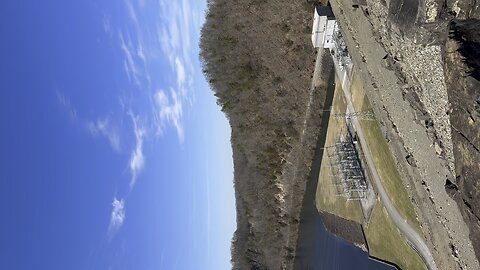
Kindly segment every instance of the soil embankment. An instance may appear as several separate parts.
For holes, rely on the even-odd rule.
[[[347,220],[329,213],[320,211],[320,213],[323,222],[327,230],[328,231],[360,247],[365,250],[367,245],[365,239],[362,229],[361,225],[355,222]]]

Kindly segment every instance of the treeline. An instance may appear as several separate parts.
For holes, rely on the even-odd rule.
[[[206,76],[217,98],[217,102],[229,119],[232,130],[231,140],[233,151],[237,212],[237,230],[232,241],[232,258],[234,269],[281,269],[287,267],[293,258],[294,243],[289,243],[288,226],[295,222],[295,215],[285,202],[284,195],[292,197],[288,192],[294,184],[282,178],[291,148],[298,144],[306,109],[316,53],[310,44],[313,4],[306,0],[295,1],[283,0],[210,0],[201,37],[201,56]]]

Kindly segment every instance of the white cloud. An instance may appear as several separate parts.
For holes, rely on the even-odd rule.
[[[138,118],[131,114],[130,115],[133,123],[136,142],[130,158],[129,166],[132,176],[130,183],[130,188],[133,188],[136,182],[139,173],[144,167],[145,160],[143,150],[144,138],[146,134],[146,130],[142,127],[140,125]]]
[[[185,110],[184,104],[191,104],[194,98],[194,94],[192,90],[194,69],[192,61],[192,56],[191,37],[193,33],[191,27],[197,24],[191,20],[194,20],[190,4],[185,0],[173,1],[159,0],[161,18],[165,19],[157,27],[158,43],[161,48],[163,53],[167,58],[176,79],[170,87],[170,95],[159,89],[154,95],[154,100],[156,117],[157,135],[162,135],[168,124],[173,125],[177,132],[180,142],[184,141],[184,129],[182,124],[183,110]]]
[[[192,15],[190,13],[190,5],[189,5],[187,0],[183,0],[181,9],[182,9],[180,16],[183,20],[183,34],[184,32],[183,41],[184,57],[188,57],[187,56],[190,52],[190,36],[191,32],[190,25],[190,20],[192,19]]]
[[[99,118],[94,122],[88,122],[87,127],[92,136],[96,136],[101,135],[105,137],[109,140],[111,146],[115,151],[119,152],[120,150],[120,137],[117,130],[115,129],[111,123],[110,117],[105,117],[103,118]]]
[[[188,5],[180,3],[179,1],[170,1],[160,0],[161,17],[165,20],[157,28],[158,40],[159,44],[163,51],[164,55],[168,57],[171,67],[175,70],[176,61],[179,57],[185,59],[189,58],[190,44],[190,27]]]
[[[118,200],[115,196],[112,203],[112,209],[110,222],[108,231],[109,231],[110,236],[113,236],[120,228],[123,224],[125,219],[125,203],[124,199]]]
[[[176,57],[175,60],[176,73],[177,77],[177,82],[178,86],[183,86],[185,82],[186,77],[184,64],[182,63],[184,62],[180,61],[179,57]]]
[[[57,91],[56,93],[58,101],[62,108],[66,113],[72,122],[74,126],[91,135],[92,137],[103,136],[108,139],[111,146],[116,152],[120,152],[121,148],[121,137],[119,133],[117,128],[113,125],[110,117],[99,117],[96,121],[92,121],[81,117],[77,114],[77,111],[71,103],[69,98],[68,98],[61,92]]]
[[[105,14],[104,13],[103,20],[103,26],[105,33],[110,34],[111,34],[111,17],[109,15]]]
[[[129,17],[135,25],[138,25],[138,18],[135,10],[132,3],[128,0],[125,0],[125,2],[127,9]]]
[[[138,41],[137,48],[137,55],[144,63],[146,62],[146,58],[142,43],[139,39]]]
[[[119,31],[120,45],[125,57],[124,62],[124,68],[127,74],[129,81],[133,83],[138,87],[145,87],[142,80],[145,79],[147,83],[147,87],[150,87],[151,81],[151,77],[147,68],[147,53],[149,53],[148,40],[143,39],[145,36],[143,32],[144,29],[140,26],[139,20],[141,16],[139,17],[134,4],[129,0],[124,0],[125,3],[127,14],[133,26],[131,36],[129,31]],[[145,2],[136,2],[142,10],[145,6]],[[147,36],[149,36],[149,32],[147,32]]]
[[[131,39],[129,35],[127,35],[125,39],[124,35],[120,32],[119,33],[120,43],[122,51],[123,51],[125,56],[124,65],[125,71],[131,83],[133,79],[133,82],[138,86],[140,86],[140,69],[137,62],[134,57],[135,48],[133,48],[133,45]]]
[[[175,70],[177,59],[183,62],[184,66],[188,68],[188,73],[193,72],[193,65],[191,62],[191,36],[193,33],[191,28],[191,24],[195,25],[195,23],[191,22],[195,18],[192,18],[193,14],[190,10],[191,7],[186,0],[180,1],[172,1],[160,0],[161,16],[164,20],[162,24],[158,25],[157,30],[159,44],[164,52],[164,55],[168,56],[171,67]]]
[[[78,121],[77,111],[76,110],[72,105],[69,98],[66,97],[63,92],[56,91],[56,93],[57,99],[61,107],[65,110],[71,121],[76,122]]]
[[[182,122],[182,117],[183,113],[182,108],[182,103],[175,91],[171,90],[170,94],[171,98],[168,97],[166,93],[162,90],[158,90],[153,96],[156,112],[156,125],[157,135],[161,135],[168,124],[173,125],[176,129],[179,140],[182,143],[184,139],[184,130]]]
[[[140,24],[144,19],[143,12],[154,6],[151,2],[124,0],[126,14],[132,26],[127,30],[119,30],[120,47],[124,55],[124,68],[130,82],[145,89],[152,101],[151,109],[154,116],[153,123],[144,121],[144,127],[154,126],[156,136],[160,136],[169,128],[174,128],[181,144],[184,140],[185,134],[183,123],[184,110],[193,103],[194,94],[192,90],[194,70],[192,59],[198,54],[192,51],[192,41],[195,35],[199,34],[197,30],[199,13],[195,13],[187,0],[177,0],[173,1],[163,0],[158,0],[159,14],[157,23],[151,28],[145,24]],[[145,129],[140,137],[136,135],[136,145],[130,160],[130,169],[132,173],[132,187],[134,184],[138,173],[143,167],[143,155],[142,151],[145,134]],[[167,61],[173,74],[164,78],[168,78],[167,85],[156,85],[157,81],[151,79],[157,71],[149,67],[157,66],[154,61],[160,60],[158,54],[159,50]],[[171,91],[155,90],[160,88],[169,89]]]

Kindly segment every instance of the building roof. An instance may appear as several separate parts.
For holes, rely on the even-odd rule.
[[[327,6],[317,5],[315,7],[318,15],[321,16],[327,16],[327,18],[335,18],[335,17],[331,8],[331,6]]]

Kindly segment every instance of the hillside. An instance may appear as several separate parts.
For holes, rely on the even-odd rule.
[[[214,91],[222,110],[228,117],[232,130],[232,141],[238,227],[232,243],[232,257],[234,269],[277,269],[290,268],[293,259],[301,203],[315,143],[320,124],[320,114],[324,96],[322,92],[311,88],[314,63],[316,52],[310,44],[312,5],[306,1],[268,0],[235,1],[231,0],[209,1],[206,22],[202,30],[201,45],[201,56],[204,62],[204,71]]]

